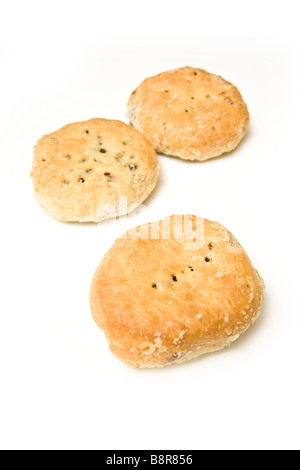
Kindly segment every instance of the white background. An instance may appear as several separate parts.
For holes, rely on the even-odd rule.
[[[104,1],[1,1],[0,30],[0,116],[1,200],[0,447],[4,449],[278,449],[299,448],[299,330],[300,326],[299,283],[299,45],[297,1],[204,1],[200,0]],[[225,351],[205,356],[199,360],[158,370],[131,370],[118,361],[109,351],[104,335],[93,322],[89,308],[89,286],[96,267],[115,239],[139,223],[158,219],[173,213],[190,213],[223,223],[240,241],[266,282],[266,294],[262,315],[257,323],[237,342]],[[130,93],[144,78],[165,70],[187,65],[199,67],[220,75],[237,85],[249,107],[251,124],[248,135],[236,151],[225,157],[203,163],[190,163],[159,155],[162,177],[141,214],[97,225],[61,224],[45,215],[33,199],[30,175],[33,146],[39,137],[71,122],[97,117],[116,118],[126,122],[126,104]]]

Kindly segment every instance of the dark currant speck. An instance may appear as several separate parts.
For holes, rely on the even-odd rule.
[[[131,163],[128,165],[128,168],[131,170],[129,171],[134,171],[138,168],[137,167],[135,164]]]

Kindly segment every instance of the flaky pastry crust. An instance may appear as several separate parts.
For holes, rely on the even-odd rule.
[[[70,124],[51,134],[42,137],[35,147],[32,174],[33,187],[37,201],[48,214],[61,221],[76,222],[98,222],[111,217],[124,215],[132,211],[148,197],[155,187],[158,178],[159,170],[157,155],[151,145],[143,135],[131,126],[119,121],[96,118],[88,121]],[[120,198],[127,198],[127,205],[123,200],[120,205]]]
[[[116,241],[112,247],[104,257],[96,272],[91,285],[90,302],[92,315],[96,323],[105,333],[111,350],[119,359],[129,366],[140,368],[159,367],[194,359],[206,353],[219,350],[231,344],[255,322],[261,310],[264,286],[264,282],[252,265],[245,251],[231,233],[220,224],[192,216],[186,216],[185,220],[192,221],[192,229],[183,232],[181,237],[174,228],[181,216],[173,216],[169,219],[171,228],[169,240],[163,234],[163,221],[142,226],[132,230]],[[194,246],[196,225],[204,227],[202,242]],[[144,239],[145,229],[147,234],[155,233],[154,239]]]
[[[236,148],[246,133],[249,123],[249,115],[247,107],[240,93],[236,87],[221,77],[197,68],[186,67],[168,71],[146,79],[133,91],[128,102],[128,118],[131,124],[146,136],[156,150],[167,155],[176,156],[186,160],[194,160],[201,161],[217,157]]]

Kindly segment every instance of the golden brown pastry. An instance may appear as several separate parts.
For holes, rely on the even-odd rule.
[[[235,149],[246,133],[249,122],[249,115],[247,107],[240,93],[236,87],[221,77],[197,68],[186,67],[164,72],[143,81],[132,93],[128,103],[128,118],[131,124],[146,136],[156,150],[167,155],[176,156],[186,160],[196,160],[201,161],[216,157]]]
[[[153,190],[157,182],[159,169],[156,153],[145,137],[136,130],[123,122],[98,118],[83,122],[70,124],[51,134],[41,138],[35,147],[32,174],[35,197],[46,213],[61,221],[78,222],[99,222],[105,219],[126,214],[133,210],[146,199]]]
[[[208,221],[195,216],[173,216],[163,221],[144,225],[132,230],[116,241],[112,247],[104,257],[93,278],[90,295],[91,312],[96,323],[105,333],[111,350],[119,359],[129,366],[141,368],[163,366],[194,359],[206,353],[218,350],[228,346],[250,327],[259,316],[263,297],[264,283],[241,246],[231,233],[219,223]]]

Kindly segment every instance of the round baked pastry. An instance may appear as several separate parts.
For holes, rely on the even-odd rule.
[[[239,143],[246,133],[249,122],[249,114],[245,103],[240,93],[236,87],[221,77],[196,68],[186,67],[161,73],[145,80],[132,93],[128,103],[128,117],[131,124],[145,135],[157,151],[167,155],[176,156],[186,160],[196,160],[201,161],[216,157],[237,147]]]
[[[194,359],[206,353],[222,349],[237,339],[259,316],[263,298],[264,282],[252,265],[246,253],[231,233],[220,224],[192,216],[173,216],[163,221],[149,224],[131,230],[117,241],[104,257],[96,272],[91,285],[90,300],[92,315],[96,323],[105,333],[111,350],[121,361],[130,366],[140,368],[159,367]]]
[[[35,147],[32,174],[34,190],[37,201],[48,214],[61,221],[76,222],[99,222],[105,219],[124,215],[132,211],[148,197],[156,185],[159,171],[157,156],[151,145],[144,136],[130,126],[120,121],[101,119],[92,119],[88,121],[70,124],[51,134],[45,136],[40,139]]]

